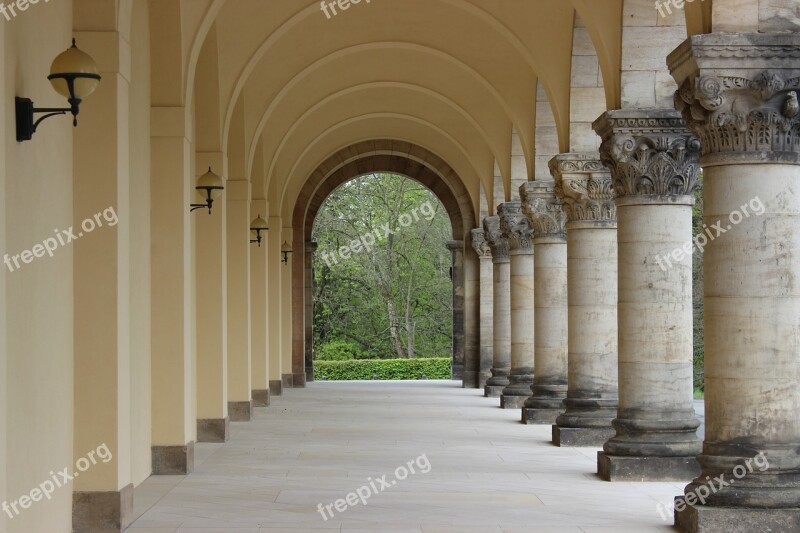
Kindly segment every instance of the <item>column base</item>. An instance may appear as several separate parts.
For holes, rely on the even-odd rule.
[[[557,425],[552,425],[552,441],[555,446],[564,447],[602,447],[605,442],[615,435],[615,431],[612,427],[604,428],[579,428],[561,427]]]
[[[77,491],[73,493],[72,514],[72,533],[120,533],[131,524],[133,508],[133,484],[129,484],[118,492],[81,492]]]
[[[478,388],[478,383],[479,379],[477,371],[464,371],[462,378],[462,388]]]
[[[523,424],[540,425],[554,425],[559,415],[563,413],[563,409],[548,409],[528,408],[524,407],[521,409],[522,413],[522,418],[521,420]]]
[[[151,466],[153,475],[186,475],[192,472],[194,464],[194,442],[192,441],[184,445],[170,446],[151,446]]]
[[[197,419],[197,442],[218,443],[222,443],[227,442],[230,436],[230,419],[226,417],[223,419]]]
[[[269,380],[269,389],[272,396],[282,396],[282,380]]]
[[[692,506],[685,503],[684,496],[677,496],[675,500],[675,524],[679,530],[688,533],[716,533],[721,531],[774,532],[781,532],[800,531],[800,508],[767,509],[755,508],[742,508],[699,506]],[[683,510],[678,512],[678,506]]]
[[[504,385],[490,385],[486,384],[484,388],[484,396],[490,398],[501,398],[502,392],[505,387]]]
[[[609,455],[601,450],[598,454],[598,474],[603,480],[610,481],[644,482],[667,481],[690,481],[700,475],[701,469],[699,464],[694,456],[684,457],[630,456],[619,456]]]
[[[478,389],[483,389],[487,386],[488,381],[491,377],[491,373],[481,372],[483,373],[478,373]]]
[[[304,388],[306,385],[306,373],[302,373],[298,374],[292,374],[292,388]]]
[[[283,388],[288,389],[293,388],[293,384],[294,376],[293,374],[282,374],[281,379]]]
[[[268,407],[270,403],[270,392],[269,388],[264,390],[253,390],[252,393],[253,407]]]
[[[505,393],[502,393],[501,398],[500,407],[504,409],[521,409],[524,405],[525,401],[527,400],[528,396],[509,395]]]
[[[229,419],[233,422],[249,422],[252,418],[253,401],[251,400],[247,401],[228,402]]]

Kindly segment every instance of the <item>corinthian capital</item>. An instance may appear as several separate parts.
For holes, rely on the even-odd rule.
[[[636,196],[659,197],[690,196],[698,185],[700,142],[687,128],[677,111],[669,109],[657,109],[647,110],[625,109],[605,113],[592,125],[602,140],[600,151],[601,160],[611,171],[617,197]]]
[[[537,180],[524,183],[520,188],[523,210],[534,226],[534,234],[536,238],[548,238],[566,240],[566,228],[567,218],[562,202],[555,193],[556,185],[552,180]]]
[[[550,161],[550,169],[556,184],[556,193],[563,203],[569,222],[594,222],[600,225],[616,225],[616,208],[614,200],[615,196],[610,172],[603,164],[597,155],[578,153],[559,154]]]
[[[494,262],[505,262],[509,261],[510,244],[508,239],[503,233],[499,216],[491,216],[485,218],[483,222],[484,228],[484,234],[487,242],[491,250],[492,256]]]
[[[498,211],[501,222],[501,229],[508,240],[512,251],[527,251],[529,252],[533,250],[533,226],[523,212],[521,202],[517,201],[511,201],[500,205]]]
[[[485,237],[484,229],[482,228],[471,229],[472,247],[480,258],[487,258],[491,259],[492,255],[490,247]]]
[[[704,166],[733,162],[778,162],[800,164],[800,105],[797,100],[800,89],[800,33],[765,34],[717,34],[697,35],[688,39],[668,57],[669,67],[679,87],[675,97],[675,106],[683,115],[688,127],[697,134],[702,144],[703,152],[702,162]]]

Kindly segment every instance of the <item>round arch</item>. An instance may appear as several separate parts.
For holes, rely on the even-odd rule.
[[[292,218],[294,257],[292,264],[292,368],[295,386],[301,386],[308,380],[313,379],[313,366],[311,316],[312,309],[311,294],[313,245],[311,243],[314,221],[325,200],[336,188],[353,178],[375,172],[391,172],[415,180],[428,188],[442,203],[449,216],[453,230],[453,240],[449,246],[453,253],[453,325],[453,379],[461,379],[464,369],[464,363],[477,355],[464,353],[466,348],[477,344],[464,341],[467,331],[474,332],[475,327],[467,328],[472,309],[477,310],[477,302],[465,302],[465,294],[475,295],[477,291],[467,290],[464,270],[470,268],[477,269],[477,258],[465,244],[469,231],[476,226],[475,211],[466,188],[458,175],[447,162],[425,148],[403,141],[383,139],[354,144],[338,152],[319,165],[306,181],[295,203]]]

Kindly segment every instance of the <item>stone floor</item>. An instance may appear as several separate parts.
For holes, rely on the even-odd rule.
[[[288,390],[283,397],[274,398],[271,408],[259,408],[251,423],[232,423],[231,438],[227,445],[201,444],[196,447],[196,469],[190,476],[152,477],[135,490],[136,521],[130,526],[132,533],[188,533],[367,532],[608,533],[673,531],[670,517],[663,519],[656,505],[670,503],[684,483],[607,483],[596,478],[596,449],[557,448],[550,444],[550,426],[524,426],[518,422],[519,410],[499,410],[498,400],[483,398],[477,390],[462,389],[454,382],[432,381],[424,382],[388,382],[314,383],[304,390]],[[360,503],[325,521],[318,511],[318,504],[331,504],[386,474],[389,487],[370,497],[366,506]],[[396,468],[415,460],[416,473],[401,481],[395,478]]]

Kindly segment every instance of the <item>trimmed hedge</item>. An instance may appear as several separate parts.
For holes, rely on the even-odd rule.
[[[424,359],[355,360],[349,361],[314,361],[314,379],[318,381],[326,380],[337,381],[360,380],[415,380],[422,379],[423,375],[428,379],[451,379],[451,358],[427,358]]]

